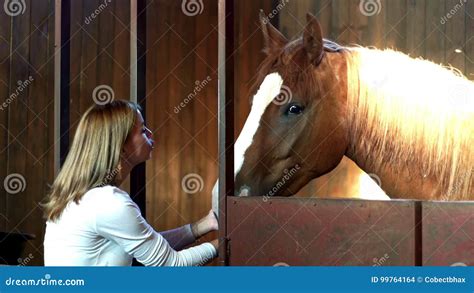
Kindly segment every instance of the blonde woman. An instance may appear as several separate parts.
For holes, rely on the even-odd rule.
[[[212,212],[196,223],[161,233],[156,232],[141,215],[139,209],[127,193],[118,187],[136,165],[149,159],[153,148],[152,134],[145,124],[138,105],[131,102],[118,100],[104,105],[96,105],[87,110],[79,124],[69,153],[55,181],[44,205],[47,222],[44,243],[44,258],[46,266],[130,266],[134,257],[145,266],[187,266],[204,264],[217,255],[217,240],[182,250],[181,249],[191,244],[199,237],[211,231],[217,230],[217,221]]]

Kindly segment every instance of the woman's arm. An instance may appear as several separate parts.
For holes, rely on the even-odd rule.
[[[207,215],[195,223],[185,225],[181,227],[174,229],[161,232],[160,233],[168,242],[172,248],[176,250],[180,250],[189,245],[193,243],[199,238],[210,232],[218,230],[218,223],[216,218],[211,210]]]
[[[115,200],[99,207],[96,214],[96,223],[95,227],[98,234],[117,243],[128,253],[134,257],[140,262],[146,266],[182,266],[203,265],[216,256],[217,252],[215,243],[206,243],[177,252],[168,243],[163,236],[156,232],[146,221],[141,215],[139,209],[133,201],[124,197],[124,200]]]

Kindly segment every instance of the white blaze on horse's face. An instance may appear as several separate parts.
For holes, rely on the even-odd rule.
[[[250,113],[238,138],[235,144],[234,151],[234,179],[241,169],[244,162],[244,157],[245,153],[252,143],[256,132],[260,124],[261,118],[267,108],[276,96],[280,93],[283,82],[282,77],[277,73],[272,73],[267,75],[264,80],[255,96],[254,96]]]

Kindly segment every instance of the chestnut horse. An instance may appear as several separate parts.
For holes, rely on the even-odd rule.
[[[474,84],[453,68],[448,69],[426,60],[412,58],[400,52],[389,50],[379,50],[360,47],[342,47],[333,42],[323,39],[320,25],[314,16],[307,14],[307,22],[302,37],[290,42],[261,15],[261,23],[265,44],[266,57],[260,66],[257,79],[258,90],[253,97],[251,111],[235,144],[235,195],[274,196],[289,196],[297,192],[312,179],[323,175],[334,169],[345,155],[366,172],[376,174],[383,184],[384,191],[392,198],[447,200],[474,200]]]

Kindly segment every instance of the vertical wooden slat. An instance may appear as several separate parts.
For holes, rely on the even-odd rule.
[[[28,140],[27,134],[28,120],[31,114],[27,107],[30,88],[26,87],[10,105],[8,108],[9,130],[10,134],[8,142],[7,174],[19,173],[25,180],[26,186],[25,191],[12,194],[7,194],[7,215],[8,221],[7,230],[15,232],[22,230],[24,232],[26,227],[25,218],[31,210],[28,209],[27,203],[29,199],[30,192],[34,192],[34,186],[29,186],[30,181],[27,175],[27,160],[34,160],[26,147]],[[11,53],[10,64],[11,68],[10,75],[10,95],[18,90],[19,84],[30,78],[28,77],[38,78],[37,74],[31,68],[28,63],[30,51],[29,42],[32,9],[30,1],[26,1],[26,12],[12,18]]]
[[[43,258],[42,242],[44,225],[39,220],[37,225],[33,219],[42,219],[42,211],[37,204],[44,198],[47,191],[47,184],[52,179],[45,170],[53,169],[53,162],[43,159],[53,143],[53,124],[48,124],[47,115],[47,110],[54,102],[52,93],[48,85],[53,83],[52,69],[53,64],[48,46],[50,37],[54,34],[54,30],[48,26],[49,20],[54,18],[51,9],[52,2],[46,4],[36,1],[31,1],[31,10],[35,12],[31,14],[31,24],[28,45],[31,49],[29,57],[30,74],[34,75],[34,80],[29,87],[28,96],[25,104],[28,108],[28,116],[26,134],[29,139],[25,143],[26,151],[31,157],[27,160],[25,174],[29,191],[23,199],[24,207],[21,217],[28,217],[22,224],[22,231],[35,234],[37,239],[28,242],[23,255],[32,255],[36,258],[35,263],[39,264]],[[33,50],[39,44],[44,50]],[[39,132],[42,136],[38,137]]]
[[[445,26],[440,24],[441,17],[445,15],[445,0],[433,0],[429,2],[426,12],[425,24],[426,28],[426,39],[425,43],[426,49],[426,59],[439,63],[444,63],[445,59]]]
[[[332,35],[331,16],[332,18],[332,0],[323,0],[319,1],[316,1],[313,6],[314,12],[323,29],[323,34],[326,38],[330,38]]]
[[[102,2],[98,0],[92,0],[90,1],[78,1],[82,6],[82,10],[71,9],[71,30],[78,32],[71,41],[71,87],[78,83],[79,85],[79,92],[71,92],[70,133],[70,139],[72,140],[79,121],[86,109],[94,103],[92,96],[93,91],[98,85],[98,76],[97,59],[99,55],[100,42],[99,33],[100,17],[108,11],[102,11],[102,13],[95,17],[91,17]],[[74,67],[74,63],[80,61],[80,66]],[[80,59],[73,59],[73,56],[80,56]],[[82,16],[78,14],[82,11]]]
[[[0,97],[2,97],[1,103],[0,118],[0,179],[2,184],[7,175],[8,143],[9,134],[8,136],[8,107],[2,105],[9,96],[9,83],[10,61],[10,47],[11,25],[11,19],[6,13],[1,13],[0,16]],[[5,230],[7,229],[7,218],[6,213],[7,195],[6,190],[2,187],[0,190],[0,229]]]
[[[390,48],[396,49],[405,52],[406,50],[406,43],[407,17],[406,0],[397,0],[395,1],[385,1],[387,12],[386,16],[385,37],[385,47]]]
[[[61,74],[70,74],[69,89],[70,96],[69,101],[70,109],[69,113],[64,113],[62,119],[67,121],[70,133],[68,139],[72,140],[80,115],[79,105],[77,101],[79,96],[80,97],[85,100],[90,100],[92,97],[83,95],[82,90],[83,84],[88,77],[82,70],[87,62],[85,62],[86,54],[85,48],[83,48],[83,40],[88,37],[85,33],[92,24],[90,23],[98,20],[96,19],[85,18],[90,16],[84,12],[84,1],[71,1],[71,11],[70,16],[71,20],[70,31],[70,54],[69,69],[66,68],[62,70]]]
[[[426,0],[408,0],[407,7],[409,15],[407,17],[407,53],[413,57],[417,57],[424,56],[426,51],[425,43],[426,33],[425,18],[427,5]]]
[[[465,14],[466,3],[458,0],[446,0],[446,14],[453,15],[445,23],[440,21],[445,27],[445,63],[451,65],[464,73],[465,69],[464,47],[465,39]]]
[[[129,16],[136,24],[136,38],[134,38],[135,44],[130,47],[130,56],[136,47],[136,55],[141,57],[134,60],[125,54],[121,54],[119,50],[115,50],[114,56],[118,58],[120,63],[126,64],[127,58],[134,64],[136,70],[135,75],[136,94],[135,101],[141,106],[143,119],[147,122],[147,116],[146,93],[147,89],[146,70],[146,53],[147,35],[146,27],[147,23],[146,4],[145,0],[136,0],[136,15]],[[144,162],[133,169],[129,177],[121,187],[129,190],[132,197],[141,210],[142,216],[146,218],[146,166]],[[118,36],[129,29],[123,25],[129,23],[126,19],[127,14],[124,11],[128,4],[123,1],[121,9],[117,10],[117,15],[122,15],[122,21],[118,20],[121,28],[120,32],[114,31],[117,37],[115,45],[118,49],[122,44],[126,44],[129,40],[130,36],[120,41]],[[115,76],[114,80],[114,84],[120,83],[120,81],[130,73],[126,73]],[[122,95],[125,95],[127,91],[130,91],[128,87],[117,87]]]
[[[468,78],[472,80],[474,79],[474,1],[468,1],[464,4],[466,5],[465,18],[465,73]]]
[[[373,46],[379,48],[383,48],[385,45],[385,34],[384,32],[387,25],[385,19],[388,11],[387,6],[389,1],[381,1],[381,7],[376,7],[376,13],[368,17],[367,36],[367,42],[364,46]],[[359,10],[360,12],[360,7]]]
[[[170,58],[162,58],[159,56],[169,56],[170,50],[170,35],[168,27],[165,23],[170,12],[170,5],[164,5],[163,1],[153,1],[147,9],[147,25],[148,31],[147,54],[147,84],[151,85],[147,89],[148,108],[147,106],[148,125],[153,130],[156,143],[151,166],[147,172],[158,184],[151,184],[147,185],[148,198],[147,213],[149,216],[149,222],[158,230],[166,228],[167,218],[165,213],[168,209],[169,202],[172,195],[168,192],[171,179],[171,171],[164,167],[170,155],[171,143],[171,139],[163,139],[166,134],[166,130],[170,128],[170,119],[163,109],[170,109],[170,100],[168,90],[167,68],[170,68]]]
[[[334,40],[344,44],[350,43],[350,34],[349,27],[350,29],[349,11],[349,7],[347,4],[347,0],[334,0],[333,5],[332,16],[332,29],[334,36]]]

